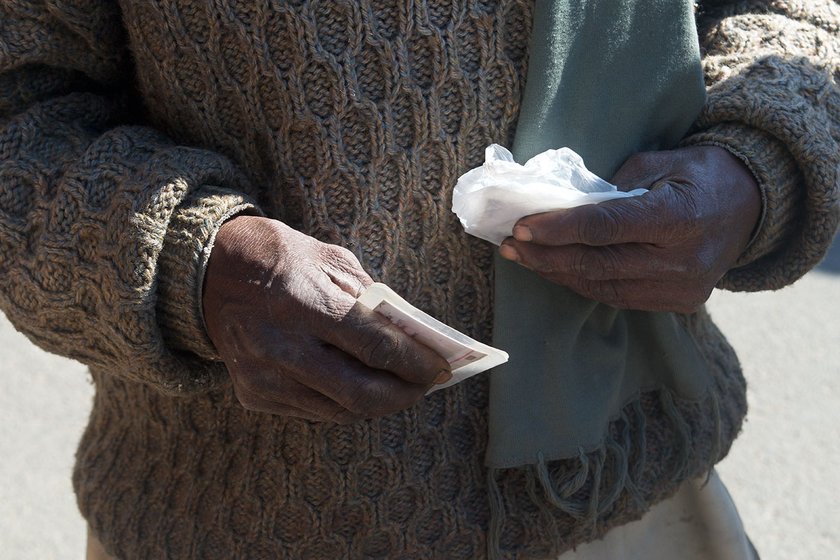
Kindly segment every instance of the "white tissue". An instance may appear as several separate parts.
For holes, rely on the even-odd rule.
[[[492,144],[485,149],[485,163],[461,176],[454,189],[452,210],[457,214],[467,233],[499,245],[505,238],[510,236],[515,223],[523,216],[643,194],[648,189],[638,189],[628,192],[619,191],[616,187],[587,170],[581,157],[569,148],[549,150],[535,156],[522,165],[515,162],[510,151],[500,145]]]

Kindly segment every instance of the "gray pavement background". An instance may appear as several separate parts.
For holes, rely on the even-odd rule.
[[[792,287],[774,293],[738,294],[715,292],[708,307],[739,353],[749,384],[750,413],[744,431],[719,469],[741,512],[748,531],[764,560],[837,559],[840,548],[840,504],[836,495],[840,484],[840,242],[836,242],[826,262]],[[76,509],[70,482],[74,450],[85,424],[93,392],[83,365],[44,353],[33,346],[0,315],[0,532],[0,558],[7,560],[83,558],[85,526]]]

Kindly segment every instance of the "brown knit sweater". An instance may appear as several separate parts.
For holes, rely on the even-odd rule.
[[[199,290],[215,232],[226,218],[241,211],[264,212],[324,241],[351,248],[371,274],[438,318],[478,338],[487,339],[491,328],[491,247],[463,233],[448,206],[457,175],[480,163],[487,143],[510,144],[526,67],[533,0],[293,0],[287,2],[168,0],[10,0],[0,4],[0,305],[11,321],[41,347],[88,363],[97,386],[91,421],[79,448],[74,478],[80,509],[108,550],[120,558],[377,558],[470,559],[484,557],[489,513],[484,468],[486,375],[432,395],[410,410],[379,420],[341,426],[246,412],[237,402],[202,324]],[[706,109],[686,143],[723,145],[747,162],[762,185],[764,218],[739,266],[721,280],[721,286],[741,290],[775,289],[796,280],[819,260],[837,228],[840,125],[840,8],[833,0],[780,0],[705,7],[699,16],[710,95]],[[745,411],[744,384],[734,353],[703,311],[684,319],[708,359],[722,402],[723,431],[733,438]],[[547,557],[575,544],[577,537],[558,534],[564,520],[546,517],[522,499],[511,511],[500,544],[509,557]],[[670,444],[668,428],[642,423],[643,452]],[[599,519],[600,530],[642,514],[622,499],[629,512],[611,510]],[[657,465],[649,465],[638,478],[648,498],[656,499]],[[645,411],[662,405],[642,399]]]

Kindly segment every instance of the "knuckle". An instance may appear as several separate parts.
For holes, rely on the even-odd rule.
[[[326,259],[336,264],[348,264],[355,268],[361,268],[359,260],[355,254],[350,250],[344,247],[337,245],[324,245],[324,254]]]
[[[605,244],[616,237],[619,232],[620,224],[618,217],[614,211],[610,210],[605,206],[598,206],[592,213],[589,218],[581,223],[580,235],[582,240],[589,243],[597,245]]]
[[[585,277],[591,265],[591,259],[586,251],[576,251],[569,264],[572,273],[577,276]]]
[[[585,250],[578,252],[573,262],[574,273],[582,277],[592,280],[605,280],[614,277],[620,269],[619,258],[615,252],[607,247]]]
[[[330,323],[342,321],[349,313],[355,304],[355,300],[332,297],[332,295],[320,290],[317,294],[317,308],[320,312],[319,318],[325,319]]]
[[[675,198],[675,217],[677,217],[682,235],[686,237],[692,237],[703,236],[705,229],[705,209],[696,195],[695,190],[691,185],[681,183],[673,185],[672,193]]]
[[[345,247],[338,247],[338,255],[345,260],[354,264],[355,265],[360,265],[360,262],[356,254],[349,249]]]
[[[620,256],[616,251],[606,248],[601,251],[597,269],[592,273],[599,278],[604,279],[615,277],[622,269],[622,265]]]
[[[380,384],[368,379],[363,379],[357,381],[354,385],[349,397],[347,408],[351,413],[367,418],[375,417],[383,415],[384,405],[388,399],[385,391]]]
[[[361,354],[366,364],[371,367],[376,369],[389,370],[398,362],[401,346],[394,335],[382,329],[372,335],[364,343],[361,348]]]

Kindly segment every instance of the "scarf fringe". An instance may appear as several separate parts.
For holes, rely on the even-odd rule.
[[[601,446],[589,452],[580,447],[570,468],[568,460],[548,461],[540,451],[534,464],[524,466],[525,490],[533,503],[538,506],[541,514],[555,518],[561,513],[571,517],[577,526],[589,528],[583,540],[569,544],[566,540],[569,536],[554,530],[555,550],[565,550],[600,537],[612,526],[606,523],[606,517],[616,519],[614,507],[625,492],[640,516],[654,505],[641,489],[644,485],[643,477],[646,467],[646,430],[648,422],[640,401],[637,399],[623,408],[618,418],[611,422]],[[698,475],[698,462],[702,460],[707,482],[723,448],[721,411],[718,395],[712,390],[707,396],[713,418],[709,457],[696,457],[691,427],[677,405],[671,391],[663,389],[658,392],[661,407],[676,436],[672,443],[676,448],[675,457],[667,462],[666,469],[659,478],[668,481],[673,489],[690,477]],[[503,556],[501,542],[506,520],[506,500],[498,479],[507,469],[488,468],[487,478],[490,509],[490,521],[487,539],[487,551],[489,560],[501,560]]]

